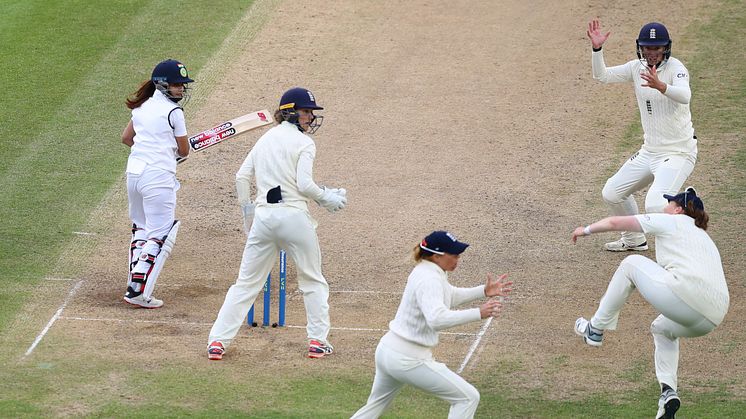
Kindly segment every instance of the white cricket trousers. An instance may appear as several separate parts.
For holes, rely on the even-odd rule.
[[[464,419],[473,418],[480,400],[480,395],[477,389],[442,363],[433,360],[431,351],[422,347],[413,349],[416,345],[408,343],[392,332],[387,332],[378,344],[375,355],[376,372],[371,392],[366,404],[353,415],[351,419],[371,419],[380,417],[387,409],[406,383],[430,393],[451,404],[448,419]]]
[[[650,186],[645,199],[645,213],[661,213],[667,203],[662,194],[677,194],[684,183],[693,170],[696,160],[697,153],[654,153],[641,149],[626,161],[622,167],[612,177],[608,179],[602,191],[602,197],[613,215],[617,216],[638,214],[638,206],[633,194],[649,185]],[[645,241],[644,233],[632,232],[622,232],[622,240],[629,245],[637,245]]]
[[[321,254],[314,221],[307,211],[292,207],[271,205],[257,208],[244,250],[237,281],[229,289],[209,336],[208,345],[213,341],[221,341],[226,349],[246,319],[247,313],[262,288],[278,257],[280,249],[284,249],[296,265],[298,286],[303,295],[307,319],[307,334],[309,339],[315,339],[327,344],[330,325],[328,300],[329,287],[321,271]]]
[[[148,167],[140,174],[127,173],[127,187],[130,219],[140,228],[145,229],[145,237],[161,239],[168,234],[172,227],[175,219],[176,195],[180,185],[176,179],[175,174],[158,168]],[[160,250],[160,245],[149,239],[143,247],[143,251],[156,256]]]
[[[679,338],[703,336],[712,331],[716,325],[684,303],[666,284],[672,280],[673,275],[655,262],[641,255],[633,255],[624,259],[614,274],[594,316],[590,319],[593,327],[605,330],[616,330],[619,314],[624,304],[635,288],[639,290],[640,294],[661,314],[650,324],[655,346],[655,364],[657,380],[661,383],[665,383],[677,391],[677,374],[679,358]]]

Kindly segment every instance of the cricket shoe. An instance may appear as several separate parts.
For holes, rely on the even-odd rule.
[[[656,415],[656,419],[675,419],[675,414],[680,407],[681,402],[676,391],[668,387],[661,395],[658,402],[658,410]]]
[[[222,360],[223,354],[225,353],[225,349],[221,341],[213,341],[208,348],[208,360]]]
[[[635,251],[644,251],[649,249],[648,245],[646,241],[638,245],[629,245],[624,243],[623,239],[619,239],[619,240],[611,242],[605,244],[605,250],[614,252]]]
[[[139,296],[132,297],[125,295],[123,300],[128,303],[142,308],[153,309],[159,308],[163,306],[163,301],[151,296],[152,297],[146,298],[143,294],[137,295]]]
[[[574,329],[576,334],[582,337],[585,343],[591,346],[598,347],[602,346],[603,334],[603,330],[592,327],[590,321],[589,321],[582,317],[581,317],[576,320]]]
[[[308,358],[321,358],[325,356],[325,355],[329,355],[333,353],[333,348],[330,344],[326,343],[322,343],[321,341],[312,339],[309,343],[309,349]]]

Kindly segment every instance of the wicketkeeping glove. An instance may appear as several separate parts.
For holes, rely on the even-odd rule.
[[[317,202],[320,206],[326,208],[330,212],[334,212],[338,211],[342,209],[346,206],[347,201],[346,194],[346,190],[342,189],[330,188],[324,188],[323,195]]]

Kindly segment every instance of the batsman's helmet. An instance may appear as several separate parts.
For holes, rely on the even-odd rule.
[[[294,124],[302,131],[305,129],[299,124],[299,115],[297,111],[300,109],[319,110],[325,109],[318,105],[312,92],[307,89],[299,87],[295,87],[285,92],[282,96],[280,100],[278,111],[282,118],[276,118],[279,120],[284,120]],[[308,128],[308,133],[312,134],[316,132],[323,122],[323,116],[313,115],[312,120]]]
[[[642,27],[636,41],[636,48],[638,57],[644,65],[650,64],[645,61],[642,52],[642,46],[665,46],[663,61],[658,65],[661,66],[665,64],[670,57],[671,53],[671,46],[672,42],[667,29],[663,24],[656,22],[651,22]]]
[[[183,99],[187,101],[189,96],[186,84],[194,82],[188,75],[188,71],[182,63],[176,60],[168,59],[157,64],[152,73],[151,79],[155,86],[160,91],[170,99],[176,102]],[[168,90],[169,84],[182,83],[185,85],[184,93],[182,97],[173,97]]]

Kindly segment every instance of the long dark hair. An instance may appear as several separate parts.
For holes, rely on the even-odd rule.
[[[126,100],[126,106],[130,109],[134,109],[139,107],[148,99],[153,96],[156,88],[154,83],[150,80],[146,80],[141,83],[137,91],[130,96]]]
[[[690,200],[687,204],[686,207],[682,207],[685,214],[689,216],[695,220],[695,225],[703,230],[707,230],[709,218],[708,214],[706,213],[704,209],[695,209],[693,201]]]

